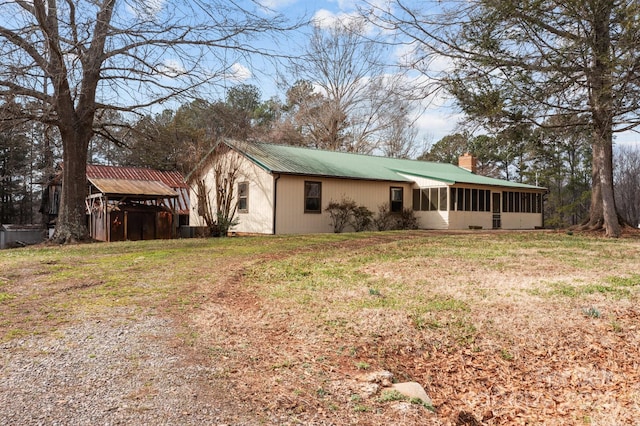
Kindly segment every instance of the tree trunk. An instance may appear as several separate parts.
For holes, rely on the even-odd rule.
[[[91,135],[89,127],[89,132],[75,129],[70,135],[62,131],[63,147],[62,191],[58,215],[54,234],[52,240],[59,243],[71,243],[89,240],[86,210],[85,206],[87,193],[86,162],[89,142]]]
[[[593,121],[593,162],[594,174],[592,199],[589,223],[593,225],[601,221],[608,237],[619,237],[621,233],[621,226],[616,209],[613,184],[613,165],[612,161],[613,141],[613,74],[611,54],[610,18],[613,14],[613,2],[604,2],[593,9],[593,31],[594,35],[593,46],[593,65],[587,74],[590,88],[589,99]],[[598,183],[600,188],[595,190]]]
[[[602,162],[600,170],[601,195],[602,201],[602,206],[604,221],[604,228],[607,236],[616,238],[621,235],[621,225],[615,203],[613,180],[612,147],[611,142],[602,146]]]
[[[597,148],[594,143],[592,146],[592,179],[591,200],[589,212],[589,216],[580,225],[579,229],[587,230],[601,229],[604,225],[604,217],[601,190],[602,187],[600,179],[600,166],[597,160]]]

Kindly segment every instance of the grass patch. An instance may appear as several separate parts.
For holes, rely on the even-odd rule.
[[[625,277],[614,276],[608,277],[606,281],[614,288],[632,288],[640,286],[640,274],[634,274],[629,276]]]
[[[27,336],[33,333],[28,330],[27,330],[19,328],[14,328],[7,331],[4,336],[6,340],[9,340],[26,336]]]
[[[0,303],[3,303],[7,301],[11,300],[15,298],[15,296],[11,295],[11,294],[3,292],[0,292]]]
[[[485,407],[486,382],[475,379],[500,369],[504,389],[532,386],[532,395],[547,395],[548,386],[529,373],[546,368],[552,355],[556,371],[579,371],[586,383],[635,373],[635,359],[629,356],[637,346],[636,333],[640,254],[637,238],[609,240],[574,234],[539,232],[507,233],[476,232],[462,234],[415,231],[407,232],[329,234],[131,242],[54,247],[36,247],[7,251],[0,259],[0,340],[49,333],[64,333],[64,326],[81,321],[123,320],[134,321],[145,315],[171,316],[177,328],[168,343],[217,368],[210,376],[232,387],[247,377],[247,407],[261,404],[254,396],[275,377],[278,391],[273,418],[293,407],[304,407],[310,398],[318,398],[340,425],[356,418],[362,423],[375,422],[384,402],[403,401],[430,407],[393,392],[363,399],[348,386],[333,386],[355,369],[362,376],[374,366],[394,371],[397,378],[429,383],[435,370],[447,379],[439,381],[443,395],[465,395],[465,400],[450,399],[447,416],[473,404],[480,413],[491,410],[497,413],[511,410],[510,402],[496,398]],[[564,407],[573,419],[581,405],[597,407],[606,398],[578,392],[568,380],[553,380],[559,394],[569,397]],[[526,418],[522,421],[545,423],[545,417]],[[300,410],[300,423],[311,420]],[[636,375],[627,382],[638,383]]]
[[[514,359],[514,355],[508,351],[509,350],[503,348],[503,349],[500,350],[500,355],[503,360],[508,361],[513,361]]]
[[[284,309],[294,309],[302,322],[313,321],[332,334],[349,334],[358,328],[358,313],[367,310],[383,313],[406,313],[410,325],[419,331],[443,331],[457,342],[472,342],[477,334],[477,326],[472,320],[474,292],[462,287],[450,292],[458,283],[451,284],[448,277],[461,275],[460,283],[474,283],[474,288],[483,288],[482,299],[489,302],[501,294],[509,295],[509,281],[531,263],[530,273],[571,267],[584,274],[593,271],[596,275],[590,284],[557,282],[536,290],[535,294],[576,298],[597,294],[613,298],[634,298],[640,285],[640,275],[628,267],[619,269],[619,276],[596,276],[613,259],[628,259],[630,266],[640,254],[633,241],[596,239],[583,236],[545,233],[480,233],[471,235],[423,234],[419,232],[360,233],[150,241],[88,244],[73,246],[32,247],[8,251],[0,260],[3,273],[0,312],[6,329],[28,329],[27,318],[38,331],[69,321],[79,312],[103,313],[114,307],[162,307],[184,313],[198,306],[209,297],[208,291],[230,265],[242,269],[242,288]],[[500,282],[486,282],[483,275],[494,272],[500,273]]]
[[[559,296],[571,298],[579,298],[590,295],[597,294],[605,295],[617,299],[629,298],[637,294],[637,290],[640,286],[640,276],[634,274],[630,276],[624,277],[613,276],[605,277],[602,283],[584,284],[572,284],[564,282],[549,283],[551,290],[547,292],[547,295],[555,296]]]
[[[470,309],[468,303],[464,301],[456,299],[452,297],[444,295],[437,295],[420,302],[420,310],[423,312],[468,312]]]
[[[426,402],[419,398],[411,398],[410,401],[412,404],[419,405],[432,412],[436,412],[436,410],[434,406]]]
[[[355,365],[358,370],[369,370],[370,368],[370,364],[366,362],[362,361],[361,362],[357,362]]]
[[[409,398],[398,391],[394,389],[387,389],[389,390],[384,390],[379,398],[379,401],[383,403],[387,402],[400,401],[405,401],[409,399]]]
[[[601,314],[600,310],[594,307],[589,307],[591,308],[584,308],[583,310],[583,314],[588,317],[593,318],[600,318]]]

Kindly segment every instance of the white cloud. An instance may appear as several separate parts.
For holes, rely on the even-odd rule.
[[[350,10],[354,9],[356,5],[356,1],[354,0],[330,0],[331,3],[336,3],[338,6],[340,10]]]
[[[428,58],[420,58],[421,53],[416,51],[415,43],[405,44],[397,46],[393,53],[398,63],[405,67],[409,67],[423,72],[426,70],[428,74],[433,76],[452,72],[454,69],[454,61],[450,58],[443,55],[435,54],[430,54]]]
[[[248,68],[243,65],[238,63],[234,63],[230,68],[227,73],[226,78],[239,83],[247,80],[252,77],[252,73]]]
[[[457,125],[463,117],[461,114],[457,114],[450,111],[434,109],[429,109],[418,116],[415,122],[419,137],[433,139],[428,142],[435,143],[444,137],[453,133],[455,133]]]
[[[165,60],[163,65],[158,68],[159,72],[164,76],[169,77],[176,77],[186,72],[186,70],[180,62],[176,60],[172,59]]]
[[[354,27],[354,24],[358,24],[363,22],[363,18],[357,12],[347,13],[339,12],[341,13],[335,13],[325,9],[319,9],[314,15],[311,20],[314,26],[324,29],[332,28],[339,24],[348,27]],[[366,31],[370,30],[368,27]]]
[[[337,4],[339,9],[343,11],[356,10],[358,6],[362,6],[366,7],[370,5],[381,8],[386,6],[391,2],[388,0],[371,0],[365,3],[361,0],[329,0],[329,2]]]
[[[296,0],[258,0],[258,4],[264,8],[275,10],[289,6],[296,3],[298,1]]]
[[[162,12],[166,3],[166,0],[148,0],[144,2],[136,2],[132,4],[127,4],[126,9],[132,14],[140,18],[147,18],[154,17]]]
[[[329,28],[334,26],[341,21],[338,17],[338,15],[326,9],[317,10],[311,20],[314,25],[321,28]]]

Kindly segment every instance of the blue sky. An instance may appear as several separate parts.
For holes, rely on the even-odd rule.
[[[347,19],[351,16],[356,16],[357,6],[363,4],[363,0],[256,0],[261,4],[266,7],[293,19],[302,16],[310,17],[328,23],[338,19]],[[426,100],[424,110],[416,121],[419,131],[419,138],[430,143],[435,143],[443,137],[456,131],[456,126],[461,116],[449,106],[449,102],[441,97]],[[265,97],[282,94],[275,87],[273,80],[269,81],[268,77],[256,75],[250,82],[262,87]],[[640,136],[637,132],[628,132],[614,135],[616,144],[631,144],[640,145]],[[304,45],[304,36],[297,40],[290,40],[291,45],[287,48],[294,50]],[[386,4],[389,0],[368,0],[381,4]],[[446,67],[446,63],[439,66]]]
[[[344,20],[357,16],[357,6],[365,3],[360,0],[257,0],[260,4],[274,12],[282,14],[294,21],[303,17],[328,25],[337,20]],[[419,133],[417,142],[435,143],[443,137],[454,132],[458,117],[452,109],[443,107],[445,100],[437,98],[426,100],[424,108],[417,118],[416,123]],[[237,76],[244,82],[256,85],[261,88],[264,100],[277,95],[282,99],[284,95],[283,90],[278,88],[276,73],[259,59],[250,64],[240,63],[235,65],[238,72]],[[277,46],[266,42],[268,47],[275,50],[282,49],[291,55],[303,51],[306,41],[305,34],[301,33],[280,42]],[[388,0],[375,0],[385,4]],[[234,84],[231,80],[228,84]]]

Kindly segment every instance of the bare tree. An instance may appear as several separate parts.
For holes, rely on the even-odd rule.
[[[89,140],[97,133],[110,137],[108,126],[97,127],[95,118],[104,110],[130,112],[202,90],[231,72],[234,61],[241,55],[258,52],[249,44],[253,35],[263,37],[283,29],[281,16],[266,15],[262,19],[257,2],[238,3],[219,0],[160,0],[151,2],[139,0],[15,0],[1,0],[0,11],[3,17],[0,27],[0,96],[21,103],[37,102],[42,108],[21,113],[21,118],[41,121],[58,127],[63,147],[63,190],[54,239],[62,243],[87,238],[85,221],[86,163]]]
[[[292,74],[300,80],[291,89],[288,97],[296,108],[296,125],[309,145],[331,150],[368,153],[382,146],[389,138],[395,138],[386,148],[401,155],[408,149],[395,147],[399,135],[412,137],[412,115],[414,106],[411,101],[416,92],[407,90],[407,79],[396,69],[391,71],[388,61],[388,48],[368,32],[363,20],[355,20],[347,22],[338,22],[327,28],[316,25],[310,38],[305,54],[293,63]]]
[[[448,58],[455,68],[448,75],[434,76],[455,94],[464,112],[485,120],[528,121],[542,126],[553,116],[580,117],[578,126],[591,128],[593,160],[593,186],[590,215],[584,226],[590,229],[605,229],[608,236],[620,236],[621,228],[614,200],[612,154],[613,134],[635,128],[640,122],[638,107],[640,103],[639,57],[640,17],[636,1],[595,0],[492,2],[458,1],[421,4],[419,9],[402,0],[396,0],[388,9],[374,8],[376,18],[390,29],[399,30],[414,52],[413,66],[431,76],[430,65],[434,59]]]
[[[194,172],[191,179],[195,188],[198,212],[209,229],[212,236],[226,236],[231,227],[237,224],[237,215],[239,200],[236,190],[241,174],[241,161],[239,155],[223,143],[219,143]],[[210,174],[205,173],[210,169]]]

